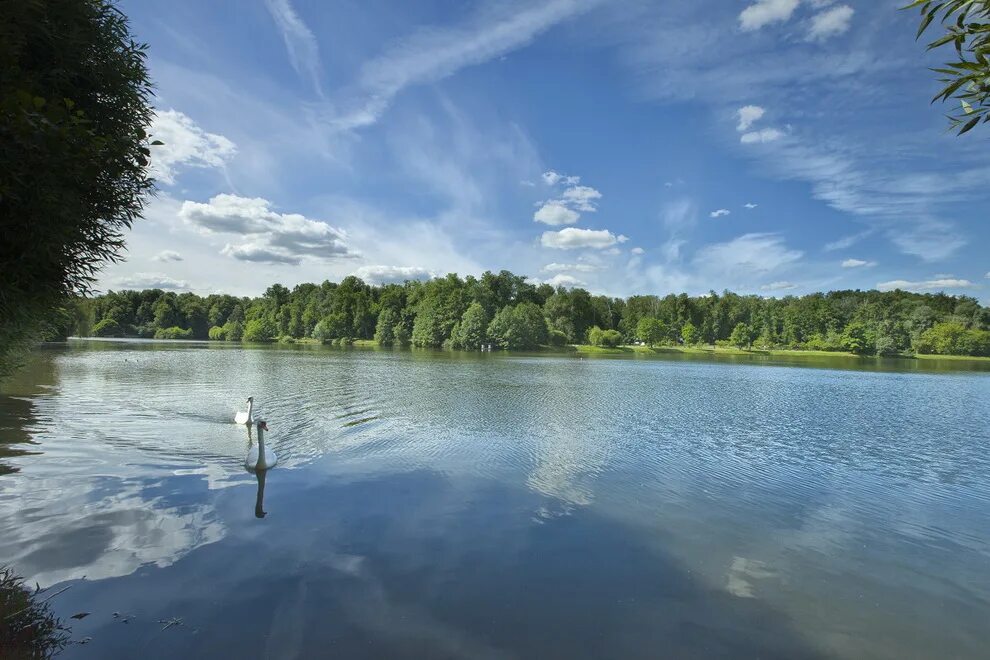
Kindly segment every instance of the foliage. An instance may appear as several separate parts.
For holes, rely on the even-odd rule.
[[[990,331],[990,310],[970,297],[890,291],[839,291],[778,299],[724,293],[692,297],[680,293],[663,296],[635,296],[625,300],[592,295],[581,289],[566,290],[528,284],[524,279],[503,271],[497,275],[487,273],[479,278],[450,276],[429,282],[411,282],[372,287],[354,278],[346,287],[329,282],[270,288],[262,297],[242,298],[217,294],[203,297],[157,290],[112,292],[68,306],[53,332],[86,335],[112,328],[112,335],[153,336],[160,328],[189,328],[197,338],[198,321],[223,329],[227,341],[241,341],[246,324],[267,328],[264,337],[315,337],[328,343],[347,338],[404,346],[412,342],[415,327],[422,346],[474,347],[488,341],[502,347],[587,342],[591,328],[618,333],[621,342],[642,341],[729,344],[740,323],[748,329],[752,345],[763,350],[783,348],[857,352],[863,355],[890,354],[926,349],[921,336],[942,322],[957,324],[968,331]],[[979,334],[968,334],[951,351],[975,354],[982,350]]]
[[[395,342],[395,327],[400,319],[399,313],[393,307],[386,307],[381,310],[378,317],[374,339],[378,345],[385,346],[392,346]]]
[[[488,328],[488,334],[499,347],[511,350],[524,350],[536,348],[547,343],[548,333],[547,324],[541,308],[532,302],[524,302],[514,306],[507,306],[503,308],[496,314]]]
[[[227,333],[225,327],[221,326],[214,326],[209,329],[208,335],[208,339],[215,341],[225,341],[227,338]]]
[[[261,343],[271,342],[275,338],[277,331],[277,327],[269,320],[265,318],[261,318],[248,321],[244,329],[242,340],[246,342]]]
[[[487,330],[488,322],[484,309],[480,303],[475,302],[471,304],[465,312],[457,328],[457,332],[452,335],[459,347],[466,350],[478,350],[487,340]]]
[[[700,335],[695,325],[691,322],[687,320],[682,327],[681,332],[681,337],[683,340],[684,344],[689,346],[696,345],[700,340]]]
[[[171,327],[158,329],[154,334],[154,339],[194,339],[194,334],[191,329],[185,329],[175,326]]]
[[[928,44],[929,51],[952,43],[956,52],[956,60],[935,71],[944,77],[939,80],[944,86],[932,101],[946,101],[952,98],[959,99],[960,109],[949,116],[952,127],[961,135],[973,129],[978,123],[990,121],[990,24],[990,0],[915,0],[904,9],[921,7],[921,22],[917,36],[921,37],[937,18],[945,28],[946,33]]]
[[[118,322],[112,318],[105,318],[95,325],[92,329],[92,335],[96,337],[118,337],[122,336],[122,331]]]
[[[588,340],[591,345],[606,348],[615,348],[621,345],[622,341],[622,334],[615,330],[604,330],[597,326],[593,326],[588,332]]]
[[[39,597],[45,590],[38,588],[31,590],[24,585],[23,579],[15,575],[10,568],[4,567],[0,569],[0,651],[5,658],[51,658],[62,650],[69,642],[69,631],[53,613],[48,601]]]
[[[228,341],[241,341],[244,333],[244,326],[240,321],[234,320],[229,320],[222,326],[224,331],[225,339]]]
[[[643,317],[638,321],[636,336],[642,341],[651,347],[661,343],[666,339],[668,332],[666,325],[658,319],[650,317]]]
[[[8,370],[12,353],[42,333],[53,312],[73,295],[88,292],[101,265],[118,260],[124,244],[123,231],[139,218],[152,183],[147,171],[150,145],[146,131],[153,113],[149,102],[152,92],[145,62],[145,45],[133,42],[126,19],[110,0],[0,0],[0,147],[0,216],[3,220],[3,239],[0,243],[0,372]]]
[[[749,326],[744,323],[738,323],[733,330],[729,338],[729,343],[734,346],[740,348],[751,348],[753,341],[755,338]]]
[[[920,335],[915,343],[915,350],[920,353],[942,355],[965,355],[990,356],[990,331],[975,329],[968,329],[962,324],[955,322],[937,323],[931,328]]]

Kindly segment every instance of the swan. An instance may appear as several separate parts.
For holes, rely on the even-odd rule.
[[[240,424],[245,424],[249,425],[253,424],[253,396],[247,397],[248,409],[246,412],[241,411],[236,413],[235,418],[235,423]]]
[[[257,431],[257,444],[250,447],[245,462],[245,468],[250,471],[260,471],[272,468],[277,464],[277,456],[275,452],[265,446],[264,439],[264,432],[269,430],[264,420],[258,420],[256,425]]]

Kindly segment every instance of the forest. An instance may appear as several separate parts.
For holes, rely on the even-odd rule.
[[[731,346],[751,350],[785,349],[852,352],[862,355],[932,354],[990,356],[990,310],[969,296],[852,290],[773,298],[713,291],[705,295],[639,295],[624,299],[593,295],[584,289],[532,284],[524,277],[505,271],[461,278],[454,274],[430,280],[372,286],[351,275],[338,283],[300,284],[291,289],[275,283],[257,298],[168,292],[160,290],[118,291],[76,301],[66,332],[80,336],[260,342],[312,340],[343,345],[363,340],[386,346],[407,346],[476,350],[484,346],[512,350],[584,344],[609,347],[638,343],[650,346]]]

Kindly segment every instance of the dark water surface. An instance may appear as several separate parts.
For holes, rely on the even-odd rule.
[[[0,394],[0,560],[41,585],[73,586],[52,601],[61,616],[92,612],[72,625],[74,639],[92,638],[65,651],[68,658],[368,657],[495,658],[987,658],[990,641],[990,373],[909,361],[815,362],[834,369],[780,367],[781,360],[606,360],[441,353],[221,348],[186,344],[72,342],[68,348],[44,350]],[[243,470],[248,434],[231,420],[249,393],[268,422],[280,465],[266,475],[262,519],[255,516],[259,480]]]

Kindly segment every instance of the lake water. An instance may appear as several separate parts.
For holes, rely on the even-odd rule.
[[[246,349],[179,343],[75,341],[66,348],[41,350],[0,395],[0,560],[40,585],[72,586],[51,601],[60,616],[91,612],[72,624],[74,639],[92,638],[65,651],[68,658],[368,657],[495,658],[987,658],[990,636],[990,372],[957,370],[966,364],[837,360],[813,363],[838,369],[784,367],[769,359],[605,359],[323,349],[312,347]],[[271,430],[265,440],[279,455],[279,466],[266,474],[261,518],[256,517],[259,481],[242,467],[249,437],[231,418],[251,393]]]

